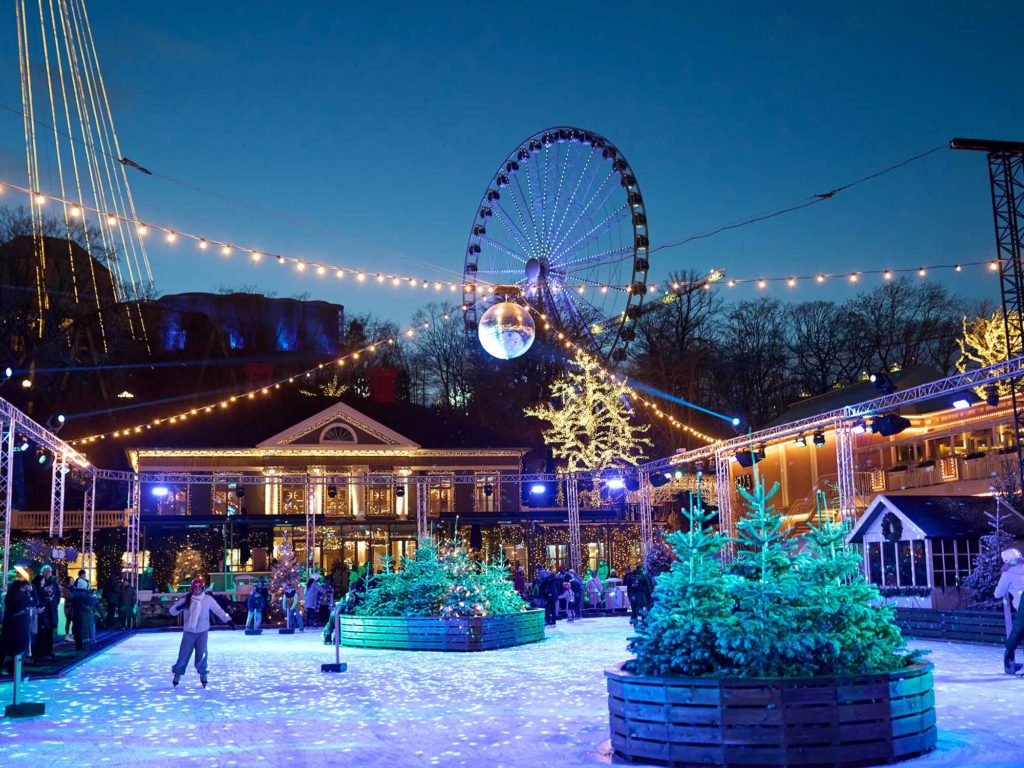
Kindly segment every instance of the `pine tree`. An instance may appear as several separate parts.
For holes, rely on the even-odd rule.
[[[669,534],[666,539],[675,556],[669,571],[661,575],[656,582],[653,606],[637,627],[637,635],[630,640],[629,648],[637,657],[629,665],[630,671],[647,675],[700,676],[717,672],[725,663],[718,647],[718,634],[734,622],[731,611],[733,602],[728,593],[730,584],[736,577],[724,574],[721,567],[721,554],[726,538],[710,526],[716,513],[704,511],[699,499],[681,514],[688,523],[687,529]]]
[[[401,570],[394,570],[388,559],[356,609],[356,614],[390,616],[431,616],[454,617],[497,615],[520,612],[528,607],[516,592],[508,576],[507,563],[501,558],[491,564],[474,560],[466,549],[453,541],[437,545],[429,539],[423,539],[412,558],[403,558]]]
[[[548,403],[525,409],[524,414],[550,422],[551,426],[544,431],[543,436],[555,459],[561,461],[563,468],[571,472],[594,471],[637,464],[644,456],[644,447],[653,444],[645,434],[651,425],[636,425],[631,420],[632,411],[623,398],[623,390],[604,375],[595,361],[584,353],[578,351],[564,373],[553,382],[550,389],[550,397],[557,405]]]
[[[980,538],[980,549],[973,572],[963,580],[963,586],[971,590],[973,603],[980,607],[998,607],[1000,603],[993,595],[1001,575],[1003,564],[1001,556],[1002,551],[1014,545],[1016,539],[1006,530],[1005,525],[1008,515],[1005,506],[1006,502],[1004,498],[996,497],[994,511],[986,513],[993,532]]]
[[[277,561],[272,568],[270,585],[272,605],[279,606],[284,593],[289,586],[296,587],[301,579],[301,573],[297,562],[294,548],[290,540],[289,534],[285,533]]]
[[[200,553],[190,545],[187,546],[176,554],[174,567],[172,573],[172,585],[175,589],[182,584],[188,584],[196,578],[206,579],[206,570]]]

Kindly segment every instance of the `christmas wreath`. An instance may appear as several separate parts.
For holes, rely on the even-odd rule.
[[[898,516],[891,512],[887,512],[882,518],[881,529],[882,534],[885,540],[891,542],[899,541],[902,537],[903,530],[902,523]]]

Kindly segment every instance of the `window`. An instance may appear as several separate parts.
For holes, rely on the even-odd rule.
[[[916,461],[916,446],[911,444],[895,445],[894,447],[895,465],[901,465],[908,464]]]
[[[320,443],[344,443],[351,444],[358,443],[353,430],[344,424],[336,423],[328,426],[321,432],[320,439]]]
[[[238,501],[233,487],[225,485],[213,485],[211,488],[211,514],[216,515],[234,515],[239,514]]]
[[[967,451],[970,453],[985,452],[992,448],[992,437],[991,430],[975,430],[968,436],[967,445]]]
[[[867,542],[866,547],[866,556],[868,579],[871,583],[881,586],[896,587],[908,587],[912,586],[927,587],[926,547],[924,540],[902,540],[897,542]]]
[[[972,570],[978,555],[979,542],[975,540],[942,538],[932,540],[932,552],[934,583],[936,587],[952,588],[959,587],[962,581]]]
[[[897,578],[896,557],[896,542],[886,541],[882,543],[883,561],[883,586],[898,586]]]
[[[593,570],[597,570],[599,565],[599,561],[607,561],[607,559],[604,542],[589,542],[584,544],[584,555],[586,567]]]
[[[568,566],[568,544],[559,544],[555,545],[546,545],[546,562],[547,566],[550,570],[557,571],[560,566],[564,564]]]
[[[437,517],[452,511],[452,486],[450,480],[445,480],[440,482],[432,479],[429,486],[429,491],[428,514],[432,517]]]
[[[477,474],[474,489],[474,511],[481,512],[494,512],[499,509],[500,487],[496,476],[487,474]]]
[[[882,585],[882,567],[881,544],[878,542],[871,542],[867,544],[868,555],[869,579],[871,583],[878,585]]]

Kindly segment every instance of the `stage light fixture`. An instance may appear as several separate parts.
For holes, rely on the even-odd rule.
[[[896,435],[909,428],[911,424],[909,420],[895,413],[891,413],[876,417],[872,422],[870,427],[871,431],[885,437]]]
[[[756,460],[760,462],[764,460],[766,456],[766,446],[763,442],[754,450],[754,456]]]
[[[491,483],[485,483],[483,490],[486,497],[491,497],[493,494],[493,487]]]
[[[680,480],[684,477],[684,472],[682,468],[677,468],[673,474],[674,479]],[[698,466],[698,472],[700,469]]]
[[[237,499],[242,499],[245,495],[245,489],[243,485],[237,484],[235,487],[235,494]]]
[[[953,408],[959,410],[968,409],[982,400],[971,390],[956,393],[953,399],[952,404]]]
[[[825,437],[823,432],[818,431],[813,434],[813,443],[815,447],[823,447],[826,443]]]
[[[793,443],[798,446],[803,447],[807,446],[807,440],[806,435],[801,434],[794,439]]]
[[[853,434],[864,434],[867,430],[867,424],[864,418],[860,418],[853,422],[851,429]]]
[[[405,495],[405,490],[404,486],[400,485],[395,488],[395,494],[396,498],[403,498]]]
[[[753,451],[745,450],[743,451],[739,451],[734,454],[734,458],[741,467],[745,468],[749,468],[753,466],[757,459],[756,455]]]
[[[157,486],[152,488],[151,492],[154,497],[161,498],[166,497],[169,493],[169,489],[165,486]]]
[[[49,459],[49,455],[41,448],[37,448],[37,462],[41,465],[45,465]]]
[[[652,487],[656,488],[661,487],[670,482],[673,476],[671,472],[656,472],[649,475],[648,479]]]
[[[621,490],[625,488],[625,482],[622,478],[618,477],[607,479],[606,483],[606,487],[611,490]]]
[[[334,485],[328,485],[326,489],[326,493],[328,498],[333,499],[337,497],[337,487]]]
[[[990,406],[995,407],[999,405],[1000,396],[999,396],[998,387],[994,384],[990,384],[984,387],[985,397],[985,402]]]
[[[874,386],[877,392],[882,395],[890,394],[894,392],[896,388],[892,380],[888,374],[884,372],[878,372],[870,374],[869,379]]]
[[[540,495],[545,493],[546,489],[545,485],[537,483],[539,484],[533,484],[530,489],[531,494],[536,495]]]
[[[625,489],[631,492],[635,492],[639,490],[640,487],[640,483],[638,478],[634,476],[627,476],[624,480]]]

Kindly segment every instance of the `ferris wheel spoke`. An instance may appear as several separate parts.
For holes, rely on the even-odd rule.
[[[549,226],[549,232],[556,232],[555,225],[555,221],[559,208],[559,203],[567,170],[570,166],[569,159],[571,156],[571,143],[565,143],[565,158],[558,163],[555,169],[559,170],[557,183],[554,200],[552,207],[551,218]]]
[[[594,210],[598,212],[607,200],[615,190],[615,185],[608,182],[617,175],[612,170],[603,180],[587,201],[580,209],[576,217],[562,235],[555,245],[555,252],[559,251],[564,243],[572,234],[580,224],[586,217],[588,212],[599,198],[602,200]]]
[[[513,189],[511,182],[508,188],[516,212],[516,216],[521,226],[519,229],[521,236],[531,245],[528,249],[530,252],[536,254],[537,250],[536,245],[529,237],[528,233],[531,229],[523,215],[522,210],[524,207],[529,208],[519,180],[518,175],[513,175],[512,178],[515,182],[516,189]],[[502,207],[502,211],[508,218],[508,224],[515,226],[510,215]]]
[[[534,236],[533,240],[536,244],[535,251],[539,256],[541,253],[539,232],[536,221],[533,194],[532,174],[530,172],[530,167],[527,162],[523,167],[526,177],[526,192],[523,196],[524,206],[526,208],[530,222],[530,228]],[[519,176],[517,175],[517,186],[519,183]],[[522,195],[522,188],[520,184],[520,192]]]
[[[592,263],[598,261],[608,263],[616,263],[624,260],[634,252],[633,246],[629,245],[603,251],[599,253],[586,255],[574,260],[562,263],[558,266],[565,268],[564,273],[569,274],[584,271],[588,271],[593,268]],[[588,265],[586,266],[578,266],[572,269],[566,269],[571,265]]]
[[[577,200],[574,194],[566,211],[567,216],[571,210],[575,214],[575,218],[570,218],[567,230],[565,226],[565,215],[559,226],[556,246],[568,236],[585,212],[596,182],[601,175],[601,162],[595,162],[587,178],[587,184],[583,193],[579,198],[579,202],[575,207],[571,204]],[[590,159],[594,158],[597,154],[596,150],[592,150]]]
[[[505,228],[521,247],[524,252],[528,252],[535,255],[536,251],[528,241],[527,236],[518,229],[507,212],[498,201],[493,201],[492,206],[492,210],[499,215],[495,217],[502,223]]]
[[[572,192],[569,197],[569,201],[564,208],[560,219],[555,232],[560,232],[568,214],[572,207],[581,184],[586,176],[591,162],[595,155],[593,149],[587,154],[587,158],[584,163]]]
[[[569,312],[575,319],[577,327],[576,333],[586,337],[593,349],[600,349],[601,346],[590,324],[601,319],[601,313],[592,304],[579,297],[590,309],[586,312],[577,302],[577,296],[570,291],[562,298]],[[596,313],[594,318],[586,318],[590,310]]]
[[[481,235],[480,240],[493,248],[502,252],[511,257],[516,259],[525,265],[528,260],[527,257],[515,251],[504,244],[485,235]]]
[[[560,264],[568,257],[578,253],[581,247],[586,247],[589,242],[598,240],[604,232],[608,231],[620,221],[629,210],[628,204],[624,203],[621,207],[610,212],[607,216],[578,238],[564,250],[559,250],[555,263]]]

